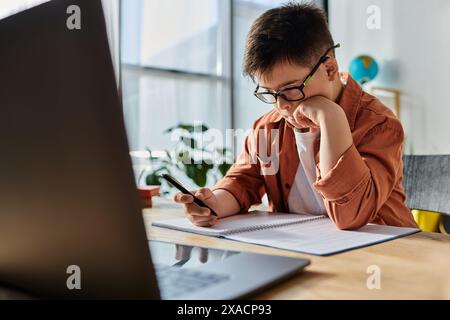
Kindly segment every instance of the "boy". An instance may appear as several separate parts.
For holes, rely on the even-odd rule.
[[[252,131],[246,138],[243,152],[224,178],[211,189],[203,188],[194,193],[218,213],[218,218],[211,215],[208,209],[197,206],[190,195],[176,194],[174,200],[183,205],[188,218],[193,224],[206,227],[215,225],[217,219],[247,211],[251,205],[260,203],[263,194],[267,193],[271,210],[282,212],[293,212],[328,215],[339,229],[356,229],[370,223],[409,227],[417,227],[410,212],[404,203],[405,197],[402,185],[402,146],[404,135],[401,124],[391,111],[374,97],[362,91],[361,87],[348,75],[340,74],[333,50],[340,46],[334,44],[323,11],[310,4],[289,3],[281,7],[267,11],[255,21],[248,36],[244,62],[244,75],[250,76],[257,84],[255,96],[263,102],[273,104],[273,110],[265,114],[254,123]],[[270,146],[276,145],[275,151],[261,148],[261,140],[270,142]],[[269,153],[270,160],[265,161]]]

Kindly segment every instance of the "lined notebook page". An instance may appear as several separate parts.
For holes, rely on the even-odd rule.
[[[174,219],[155,222],[151,225],[183,231],[196,233],[213,236],[224,236],[252,230],[265,230],[286,225],[290,225],[318,219],[325,219],[325,216],[317,216],[305,214],[270,213],[262,211],[252,211],[251,213],[232,216],[224,219],[219,219],[215,226],[208,228],[194,226],[187,218]]]
[[[378,243],[415,233],[420,231],[419,229],[369,224],[357,230],[338,230],[334,224],[330,219],[321,219],[305,223],[295,224],[274,229],[269,229],[260,231],[248,232],[227,236],[228,239],[294,251],[316,255],[329,255]]]

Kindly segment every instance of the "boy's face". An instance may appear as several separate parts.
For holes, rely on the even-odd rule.
[[[293,114],[298,105],[309,98],[315,96],[321,96],[334,101],[334,82],[339,79],[338,74],[337,64],[335,59],[330,59],[320,65],[318,70],[314,74],[303,90],[305,97],[302,101],[287,101],[281,97],[278,97],[277,102],[273,105],[284,119],[290,124],[297,128],[303,128],[304,126],[297,123],[294,118]],[[260,78],[259,86],[262,88],[276,91],[301,85],[312,69],[298,64],[281,63],[277,63],[266,76]]]

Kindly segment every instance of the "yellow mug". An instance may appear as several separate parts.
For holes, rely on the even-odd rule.
[[[439,232],[439,226],[441,215],[441,214],[435,212],[419,210],[412,210],[412,213],[416,222],[421,230],[427,232]]]

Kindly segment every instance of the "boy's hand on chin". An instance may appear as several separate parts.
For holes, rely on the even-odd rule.
[[[296,109],[293,114],[295,120],[302,128],[309,127],[316,128],[320,128],[328,117],[338,117],[342,114],[342,110],[340,106],[334,102],[322,96],[314,96],[301,102]]]

